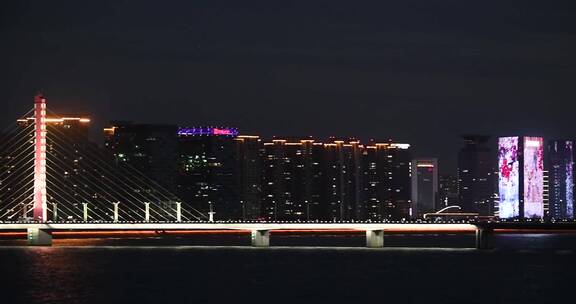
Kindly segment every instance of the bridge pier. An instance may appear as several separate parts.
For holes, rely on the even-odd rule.
[[[28,245],[33,246],[51,246],[52,244],[52,236],[50,231],[42,229],[36,228],[28,228],[27,233]]]
[[[476,248],[479,249],[490,249],[494,248],[494,229],[492,228],[481,227],[477,227],[476,232]]]
[[[380,248],[384,247],[384,230],[366,230],[366,247],[371,248]]]
[[[253,247],[270,247],[269,243],[270,235],[269,230],[252,230],[251,233],[251,242]]]

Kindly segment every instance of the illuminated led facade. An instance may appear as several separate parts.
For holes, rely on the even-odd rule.
[[[425,214],[435,212],[437,209],[438,184],[438,164],[437,159],[430,158],[428,159],[416,159],[412,160],[412,186],[411,190],[412,194],[412,199],[411,209],[413,218],[420,218]]]
[[[524,180],[523,186],[524,190],[524,218],[543,218],[544,214],[543,180],[544,162],[544,147],[543,138],[539,137],[524,137],[524,151],[523,158],[524,162],[523,166]]]
[[[542,218],[544,214],[543,179],[544,164],[543,151],[543,138],[539,137],[501,137],[498,142],[499,146],[498,160],[499,168],[499,217],[507,219],[510,218]]]
[[[548,142],[549,180],[548,182],[549,188],[549,217],[555,219],[574,219],[574,200],[573,196],[574,182],[574,142],[570,140],[553,140]]]
[[[183,136],[227,136],[234,137],[238,136],[238,131],[236,128],[220,127],[192,127],[188,128],[178,128],[178,135]]]
[[[499,150],[498,158],[499,168],[499,218],[512,218],[520,216],[520,176],[519,143],[519,137],[501,137],[498,142]]]

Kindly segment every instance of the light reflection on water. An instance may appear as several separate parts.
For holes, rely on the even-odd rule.
[[[439,302],[444,303],[526,303],[560,301],[563,290],[569,290],[576,277],[574,235],[552,235],[529,238],[517,235],[503,235],[497,240],[508,248],[485,251],[463,248],[395,248],[371,249],[360,247],[335,247],[317,246],[318,237],[278,237],[279,247],[259,248],[240,246],[249,244],[249,238],[238,237],[204,240],[209,245],[203,245],[199,241],[190,246],[186,239],[83,239],[55,240],[55,247],[36,247],[0,246],[0,288],[2,295],[1,303],[221,303],[226,302],[309,303],[313,302],[350,303],[374,301],[417,303]],[[443,241],[469,244],[470,238],[449,239]],[[350,239],[363,243],[363,237],[338,240],[348,246]],[[393,236],[387,240],[397,245],[404,241]],[[438,237],[428,237],[426,241],[415,239],[407,241],[436,242]],[[230,244],[230,246],[212,246],[217,242]],[[295,239],[299,247],[290,246]]]

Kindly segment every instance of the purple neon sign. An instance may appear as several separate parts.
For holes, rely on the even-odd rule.
[[[178,135],[183,136],[229,136],[234,137],[238,135],[238,130],[235,128],[229,128],[207,127],[194,127],[190,128],[180,128],[178,131]]]

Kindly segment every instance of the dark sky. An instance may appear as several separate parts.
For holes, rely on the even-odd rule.
[[[39,88],[47,95],[50,108],[58,112],[89,112],[98,128],[108,120],[129,119],[141,122],[238,126],[242,133],[270,135],[356,136],[360,138],[395,139],[413,144],[416,156],[438,156],[445,171],[453,171],[461,133],[511,134],[521,132],[550,137],[567,137],[575,134],[576,60],[576,9],[544,1],[311,1],[104,1],[20,1],[3,1],[0,10],[0,100],[4,106],[0,114],[0,126],[5,126],[31,107],[32,97]]]

